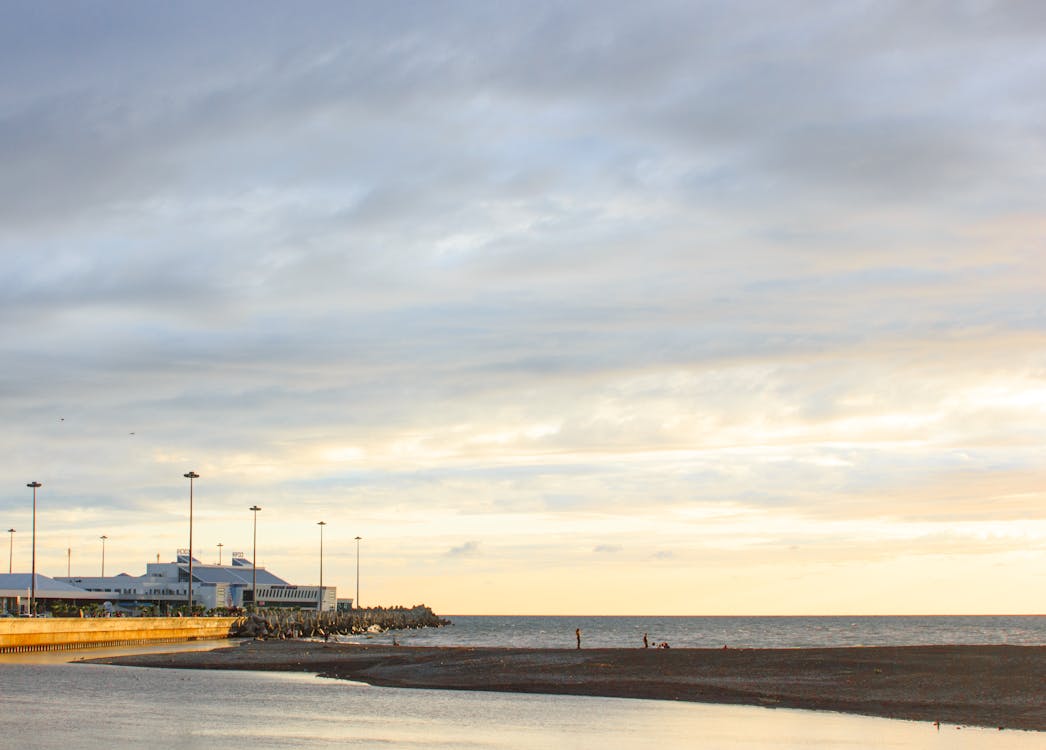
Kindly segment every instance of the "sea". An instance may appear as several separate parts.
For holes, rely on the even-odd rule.
[[[913,616],[721,617],[536,616],[448,616],[451,626],[348,637],[347,641],[385,643],[395,641],[403,645],[436,646],[576,648],[576,630],[581,629],[583,648],[640,648],[645,634],[650,645],[664,643],[677,648],[794,648],[952,644],[1046,645],[1046,615],[1004,616]]]
[[[943,725],[814,711],[629,699],[385,688],[303,674],[152,669],[85,664],[74,660],[118,652],[178,650],[216,646],[211,643],[0,656],[0,746],[28,750],[137,748],[185,750],[235,746],[263,750],[282,748],[351,748],[509,750],[540,748],[608,750],[699,748],[710,750],[1031,750],[1046,747],[1046,733]],[[682,646],[780,647],[978,643],[1046,644],[1046,617],[724,618],[684,617],[512,617],[449,616],[453,624],[444,628],[373,635],[362,640],[417,645],[576,647],[575,629],[581,629],[584,647],[641,647],[644,632],[650,641]]]

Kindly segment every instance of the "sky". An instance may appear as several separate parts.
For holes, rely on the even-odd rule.
[[[324,583],[355,597],[358,541],[361,605],[428,604],[441,614],[621,614],[726,615],[1046,613],[1046,5],[1035,1],[671,2],[51,2],[0,0],[0,474],[0,516],[16,572],[30,569],[32,490],[37,480],[37,571],[47,575],[98,575],[105,534],[106,572],[138,574],[189,544],[189,471],[195,471],[193,551],[205,563],[239,550],[252,557],[252,505],[257,504],[257,562],[294,583],[318,582],[322,528]]]

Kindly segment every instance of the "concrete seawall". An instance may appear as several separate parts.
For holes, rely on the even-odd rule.
[[[66,618],[0,619],[0,653],[61,650],[124,645],[218,639],[229,638],[242,618],[231,617],[183,618],[157,617],[135,618]]]

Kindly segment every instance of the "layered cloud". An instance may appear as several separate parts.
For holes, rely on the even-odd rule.
[[[721,565],[748,573],[723,585],[722,611],[740,611],[762,565],[782,565],[804,583],[765,603],[765,611],[853,611],[854,601],[833,607],[811,581],[831,565],[868,565],[858,576],[879,592],[863,611],[919,610],[917,595],[890,603],[884,551],[937,581],[944,559],[969,572],[987,557],[1020,582],[1044,562],[1042,446],[1046,440],[1043,231],[1042,37],[1046,16],[1035,3],[754,3],[621,4],[312,4],[306,12],[269,4],[8,9],[0,40],[0,253],[5,271],[0,307],[2,450],[11,486],[0,494],[10,525],[26,526],[24,481],[43,480],[51,512],[42,553],[58,568],[66,550],[109,535],[108,554],[134,572],[144,559],[182,544],[182,472],[202,473],[202,538],[246,538],[251,503],[282,531],[262,560],[304,579],[312,573],[314,516],[326,518],[333,548],[363,534],[388,601],[438,596],[457,611],[620,611],[613,565],[654,566],[690,581]],[[697,603],[665,582],[641,606],[667,612],[716,612],[711,581]],[[589,575],[588,598],[530,602],[566,572]],[[982,610],[1022,608],[985,585]],[[934,599],[933,607],[969,610],[972,599]],[[456,586],[433,576],[441,564]]]

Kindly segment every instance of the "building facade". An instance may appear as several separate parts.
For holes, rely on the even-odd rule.
[[[78,609],[86,606],[103,604],[106,599],[105,595],[95,592],[91,592],[40,574],[36,574],[36,588],[37,611],[50,610],[56,607],[61,608]],[[14,573],[12,574],[0,574],[0,615],[7,616],[28,615],[32,592],[32,575],[28,573]]]
[[[336,587],[291,584],[263,567],[257,567],[241,553],[234,553],[229,565],[204,564],[194,557],[192,561],[192,581],[189,580],[189,558],[187,550],[179,550],[174,562],[147,563],[145,575],[132,576],[125,573],[107,577],[74,576],[54,579],[76,589],[93,594],[102,594],[115,605],[127,609],[155,608],[159,613],[172,612],[187,603],[191,584],[193,604],[206,610],[225,608],[229,609],[253,607],[301,609],[332,611],[337,607]]]

